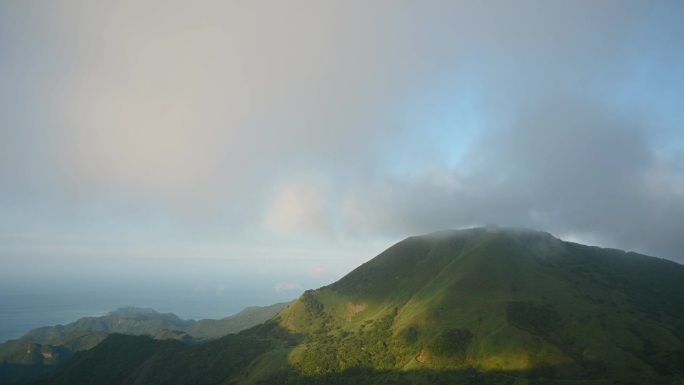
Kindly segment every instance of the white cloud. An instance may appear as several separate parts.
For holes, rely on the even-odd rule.
[[[321,187],[309,182],[294,183],[286,183],[278,187],[265,219],[265,227],[269,230],[279,233],[288,234],[296,234],[301,233],[319,235],[331,232],[327,196]]]
[[[321,278],[325,278],[336,277],[339,275],[338,274],[324,267],[320,266],[315,266],[308,269],[308,274],[310,277]]]
[[[303,289],[301,285],[295,282],[282,282],[275,285],[274,290],[274,291],[278,293],[294,291],[302,291]]]

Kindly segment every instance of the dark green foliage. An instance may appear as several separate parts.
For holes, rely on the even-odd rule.
[[[548,305],[544,305],[531,302],[524,302],[519,301],[508,303],[506,309],[507,321],[516,327],[534,334],[543,336],[551,333],[558,328],[560,321],[560,317],[557,311]]]
[[[413,344],[418,340],[419,334],[418,328],[414,326],[412,326],[402,331],[401,336],[402,339],[409,345]]]
[[[465,363],[467,355],[467,350],[473,339],[473,335],[468,329],[450,329],[437,336],[429,346],[430,351],[436,355],[441,357],[448,358],[450,362],[456,365],[461,365]]]
[[[127,336],[113,333],[94,349],[76,354],[71,362],[59,368],[56,372],[44,379],[38,380],[33,384],[99,384],[103,385],[124,383],[127,377],[138,365],[157,353],[166,350],[180,350],[184,344],[177,341],[156,341],[144,336]]]
[[[345,370],[350,368],[361,367],[390,369],[396,366],[399,354],[391,333],[394,316],[389,314],[365,326],[357,332],[344,334],[338,336],[326,334],[312,334],[307,336],[304,343],[308,346],[301,361],[296,367],[304,373],[311,374],[319,374]]]
[[[63,346],[46,344],[42,344],[20,340],[14,340],[9,344],[7,352],[0,362],[0,384],[11,384],[19,381],[23,379],[33,378],[48,372],[56,367],[56,366],[65,362],[73,355],[72,350]]]
[[[340,372],[317,375],[304,375],[295,371],[287,371],[274,374],[263,379],[257,384],[262,385],[269,385],[273,384],[284,385],[403,385],[450,385],[454,384],[475,385],[512,385],[516,379],[502,373],[483,373],[468,367],[461,370],[438,370],[402,371],[377,370],[357,367]]]
[[[316,316],[321,315],[323,310],[323,306],[312,294],[312,290],[306,290],[299,299],[305,306],[306,311],[309,316]]]
[[[684,375],[684,348],[680,348],[680,349],[662,352],[662,357],[659,361],[660,365],[654,365],[659,371],[662,374],[677,374]]]
[[[94,349],[79,353],[71,361],[48,376],[32,383],[36,385],[85,384],[101,385],[116,384],[217,384],[227,381],[236,375],[258,356],[271,348],[270,341],[237,335],[230,335],[217,340],[193,346],[189,346],[178,341],[172,340],[157,341],[145,336],[129,336],[112,334]]]
[[[19,381],[34,378],[49,372],[54,369],[54,365],[40,364],[2,364],[0,367],[0,384],[11,384],[19,382]]]

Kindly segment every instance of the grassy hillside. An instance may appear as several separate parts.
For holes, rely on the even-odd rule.
[[[409,238],[393,246],[332,285],[305,293],[270,321],[242,332],[239,339],[203,343],[203,348],[218,355],[256,345],[254,358],[229,365],[232,361],[163,349],[165,359],[160,361],[157,353],[140,358],[147,377],[129,376],[123,383],[154,383],[149,376],[176,370],[173,363],[181,361],[197,376],[217,379],[201,383],[274,384],[417,384],[430,383],[503,384],[680,384],[684,379],[684,266],[665,260],[619,251],[563,242],[546,233],[519,229],[470,229]],[[78,374],[86,356],[78,356],[41,384],[67,383],[69,369]],[[102,345],[94,349],[87,365],[90,375],[98,375],[106,349]],[[193,383],[175,377],[166,383],[182,384]],[[142,373],[138,366],[127,369],[127,373]],[[121,347],[119,355],[135,347]],[[207,368],[206,359],[217,364]]]
[[[484,229],[452,231],[411,238],[397,244],[330,286],[306,293],[295,303],[279,315],[280,323],[290,331],[307,335],[306,340],[289,355],[289,363],[307,375],[339,372],[358,367],[385,370],[440,369],[461,370],[471,367],[484,372],[540,372],[547,376],[574,379],[586,378],[598,380],[615,378],[626,381],[643,381],[681,377],[684,371],[684,267],[672,262],[636,254],[563,242],[546,233],[527,230],[501,229],[491,232]]]

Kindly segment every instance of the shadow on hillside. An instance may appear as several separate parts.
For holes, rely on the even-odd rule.
[[[233,334],[208,342],[191,346],[174,340],[159,341],[140,336],[112,335],[93,349],[78,353],[69,361],[54,371],[40,378],[26,383],[52,385],[86,383],[109,384],[190,384],[291,385],[380,384],[416,385],[421,384],[527,385],[550,384],[554,385],[587,384],[602,385],[643,383],[643,379],[615,378],[608,367],[556,367],[546,366],[524,371],[479,371],[471,367],[449,370],[375,370],[369,367],[355,367],[340,371],[305,373],[288,363],[288,355],[306,339],[302,336],[291,333],[275,322],[267,322],[237,334]],[[675,376],[649,378],[649,384],[674,384],[683,379]]]
[[[606,384],[644,384],[644,378],[632,378],[616,373],[603,362],[585,361],[554,366],[544,364],[528,370],[490,371],[481,371],[469,366],[453,369],[442,370],[429,368],[413,370],[379,370],[366,366],[359,366],[340,371],[330,370],[319,367],[318,373],[308,364],[305,370],[287,363],[287,355],[305,340],[301,335],[293,335],[274,322],[263,324],[244,332],[253,336],[287,340],[287,353],[278,356],[284,360],[280,371],[258,372],[258,367],[250,368],[252,373],[246,373],[253,378],[233,378],[240,384],[244,383],[258,385],[278,384],[283,385],[324,385],[347,384],[363,385],[390,384],[408,385],[421,384],[438,384],[525,385],[556,384],[560,385],[581,384],[601,385]],[[674,384],[683,379],[684,375],[675,371],[665,375],[653,377],[648,374],[648,384]],[[318,359],[325,355],[317,355]]]
[[[269,384],[292,385],[298,384],[317,385],[351,384],[358,385],[379,385],[383,384],[402,385],[427,384],[438,385],[456,384],[489,385],[503,384],[507,385],[520,384],[567,384],[572,383],[567,381],[557,381],[549,377],[539,376],[535,373],[528,373],[520,372],[516,373],[480,372],[472,368],[460,370],[425,370],[403,371],[393,370],[379,371],[368,368],[352,368],[342,372],[330,373],[318,375],[305,375],[295,371],[291,371],[274,374],[261,380],[257,384]],[[610,384],[610,381],[596,381],[588,382],[584,381],[581,383],[604,384]]]
[[[10,364],[6,363],[4,364],[0,364],[0,384],[13,384],[23,380],[33,379],[50,372],[56,368],[56,365],[32,364]]]
[[[260,385],[276,384],[281,385],[351,385],[421,385],[425,384],[436,385],[464,384],[471,385],[618,385],[640,385],[646,383],[654,385],[679,385],[684,381],[684,377],[678,376],[651,378],[646,382],[641,379],[614,378],[605,373],[601,376],[593,376],[589,378],[566,378],[559,375],[557,368],[550,367],[519,371],[479,371],[471,367],[455,370],[437,370],[433,369],[417,370],[374,370],[369,368],[357,367],[340,372],[328,373],[316,375],[306,375],[293,369],[270,375],[254,383]]]

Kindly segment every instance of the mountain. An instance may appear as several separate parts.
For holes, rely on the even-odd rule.
[[[290,362],[303,373],[335,372],[358,366],[382,370],[445,369],[471,367],[484,372],[498,371],[511,373],[533,371],[565,378],[617,378],[621,380],[650,379],[684,373],[684,267],[673,262],[631,253],[564,242],[544,232],[516,229],[483,228],[464,231],[449,231],[406,239],[355,270],[334,284],[306,294],[279,315],[280,323],[290,331],[307,335],[307,340],[290,353]]]
[[[236,333],[272,318],[277,312],[285,307],[288,303],[280,303],[264,307],[250,307],[232,316],[219,320],[184,320],[172,313],[163,314],[149,308],[127,307],[118,309],[99,317],[85,317],[66,325],[49,326],[33,329],[19,339],[8,341],[0,345],[0,384],[12,383],[48,372],[66,361],[76,352],[87,350],[97,346],[111,334],[146,335],[158,340],[174,339],[189,343],[218,338],[227,334]]]
[[[150,308],[124,307],[99,317],[85,317],[66,325],[49,326],[33,329],[21,338],[37,342],[46,342],[73,334],[86,332],[117,333],[137,335],[146,334],[154,335],[162,330],[182,330],[194,323],[194,321],[183,320],[173,313],[161,314]]]
[[[565,242],[541,231],[489,227],[408,237],[329,286],[307,292],[271,320],[232,337],[193,346],[175,343],[173,350],[150,339],[143,341],[124,336],[110,336],[94,349],[76,354],[67,364],[35,384],[70,383],[76,374],[81,379],[102,379],[103,373],[128,372],[127,378],[107,383],[149,383],[186,384],[205,377],[203,383],[272,384],[323,384],[336,383],[375,384],[464,383],[495,384],[679,384],[684,380],[684,266],[665,260],[632,253]],[[136,350],[143,343],[160,349],[117,367],[114,363]],[[233,356],[242,349],[249,353],[237,360]]]
[[[194,338],[199,339],[212,339],[221,337],[229,334],[238,332],[264,322],[274,316],[289,304],[289,303],[277,303],[269,306],[259,307],[249,307],[234,315],[219,320],[209,319],[200,320],[183,329]]]

